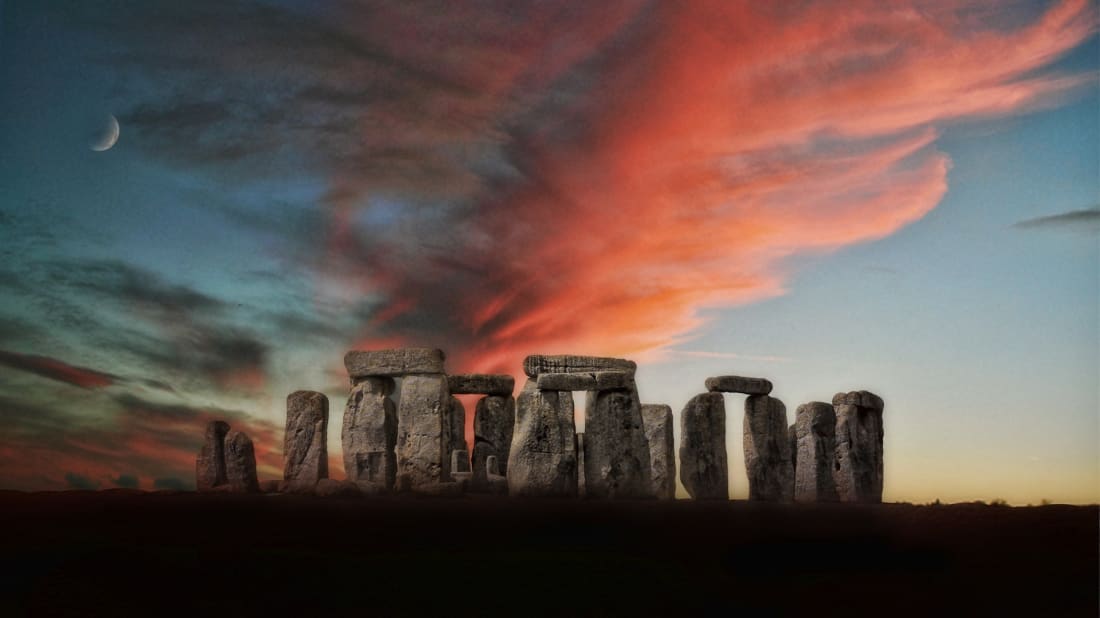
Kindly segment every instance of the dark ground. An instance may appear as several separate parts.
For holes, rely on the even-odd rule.
[[[459,499],[398,498],[365,499],[116,492],[1,493],[0,615],[324,615],[742,615],[955,615],[968,612],[978,615],[1098,615],[1098,507],[1051,506],[1018,508],[972,505],[936,506],[767,505],[744,503],[636,503],[546,502],[470,497]]]

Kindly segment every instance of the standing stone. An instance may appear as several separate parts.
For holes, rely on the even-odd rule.
[[[253,443],[247,435],[240,431],[232,430],[225,436],[225,450],[227,483],[231,491],[247,493],[256,493],[260,492],[256,469],[256,462]]]
[[[456,482],[467,482],[472,476],[468,450],[452,450],[451,454],[450,469],[452,478]]]
[[[286,429],[284,439],[284,479],[292,484],[315,485],[318,480],[328,477],[327,430],[329,406],[327,397],[322,393],[310,391],[296,391],[287,397]]]
[[[458,398],[450,396],[450,409],[447,416],[448,426],[448,475],[452,470],[450,463],[452,453],[459,450],[468,453],[468,450],[465,437],[465,410],[463,404]]]
[[[585,462],[585,435],[582,431],[576,434],[578,470],[578,479],[577,483],[578,489],[578,496],[584,499],[587,495],[586,486],[586,481],[584,472]]]
[[[845,393],[838,393],[833,399],[836,416],[834,478],[839,499],[844,502],[881,503],[883,482],[883,449],[882,398],[865,391]]]
[[[797,432],[797,422],[789,426],[787,431],[788,439],[790,446],[792,468],[796,471],[796,480],[797,478],[798,447]],[[797,491],[797,480],[796,482],[796,493]]]
[[[686,404],[681,416],[680,469],[680,480],[691,497],[698,500],[729,500],[728,465],[726,446],[726,430],[724,401],[721,393],[708,392],[697,395]]]
[[[833,477],[834,469],[836,415],[832,405],[822,402],[812,402],[798,406],[796,413],[796,422],[791,431],[792,435],[796,433],[795,480],[795,492],[794,499],[799,502],[835,502],[838,498],[836,487]]]
[[[640,405],[635,388],[592,391],[588,391],[585,415],[585,445],[583,473],[585,480],[585,496],[589,498],[652,498],[651,462]]]
[[[386,490],[393,490],[396,473],[397,410],[390,396],[394,389],[394,379],[383,377],[362,378],[352,389],[345,409],[341,435],[345,470],[348,481],[379,484]]]
[[[412,490],[446,481],[444,473],[449,464],[450,453],[445,448],[449,441],[450,427],[443,424],[451,405],[446,376],[439,374],[429,375],[409,375],[402,379],[398,409],[397,469],[398,479],[397,486],[402,489]]]
[[[475,408],[474,425],[474,445],[472,459],[473,477],[471,483],[474,491],[489,491],[487,462],[489,457],[495,457],[503,469],[496,473],[504,477],[507,473],[507,465],[515,421],[515,399],[510,396],[485,396],[478,401]]]
[[[575,497],[577,492],[577,457],[572,392],[540,391],[534,379],[529,378],[517,400],[515,429],[508,457],[507,478],[510,496]]]
[[[501,473],[499,461],[496,455],[489,455],[485,461],[487,485],[487,491],[492,494],[499,495],[503,495],[508,493],[508,485],[506,477]]]
[[[643,404],[641,410],[650,456],[651,493],[655,498],[667,500],[674,499],[676,487],[675,480],[675,460],[672,410],[669,406],[658,404]]]
[[[743,443],[745,462],[749,483],[749,500],[787,502],[793,500],[794,472],[791,462],[790,443],[788,439],[785,407],[781,401],[766,395],[754,395],[746,398],[743,428]]]
[[[206,424],[204,435],[204,442],[196,461],[196,483],[197,491],[201,492],[210,491],[227,483],[226,463],[224,447],[225,436],[230,430],[229,425],[223,421],[211,421]]]
[[[350,351],[345,355],[344,362],[349,376],[354,380],[365,377],[399,377],[415,374],[443,374],[445,354],[440,350],[427,348],[400,348],[394,349],[367,351]]]

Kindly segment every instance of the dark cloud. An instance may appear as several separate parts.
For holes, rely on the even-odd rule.
[[[116,383],[120,378],[116,375],[70,364],[60,360],[44,356],[22,354],[8,351],[0,350],[0,365],[34,374],[43,377],[86,389],[107,387]]]
[[[128,474],[123,474],[115,478],[111,479],[111,482],[118,487],[136,489],[139,485],[139,480],[136,475]]]
[[[72,472],[67,472],[64,477],[67,488],[81,490],[96,490],[100,488],[100,483],[80,474]]]
[[[221,311],[226,307],[224,302],[185,286],[168,283],[158,276],[120,261],[108,260],[75,261],[67,260],[44,264],[44,271],[48,273],[48,283],[86,291],[102,297],[148,310],[154,310],[173,314],[201,312],[210,313]]]
[[[1100,232],[1100,205],[1089,208],[1029,219],[1015,223],[1013,227],[1021,229],[1059,229],[1093,233]]]

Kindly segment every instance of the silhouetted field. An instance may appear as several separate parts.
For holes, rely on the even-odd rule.
[[[825,615],[1067,615],[1096,616],[1098,604],[1098,507],[1051,506],[1016,508],[975,505],[932,506],[766,505],[745,503],[645,502],[617,503],[528,501],[486,497],[346,499],[275,495],[249,496],[116,492],[0,493],[0,522],[4,535],[0,584],[5,615],[338,615],[786,615],[816,612]]]

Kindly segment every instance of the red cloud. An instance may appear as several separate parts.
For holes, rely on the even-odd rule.
[[[117,376],[83,367],[75,366],[50,357],[34,355],[29,355],[0,350],[0,364],[15,369],[31,373],[54,380],[87,389],[109,387],[121,378]]]

